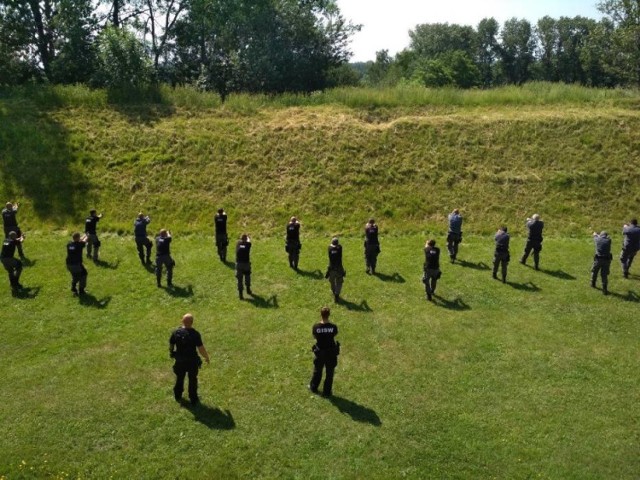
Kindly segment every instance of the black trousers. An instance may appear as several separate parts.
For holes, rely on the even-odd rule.
[[[623,248],[620,257],[621,264],[624,276],[628,276],[631,265],[637,252],[636,250],[629,248]]]
[[[310,383],[310,387],[313,391],[317,391],[321,382],[324,368],[326,371],[323,387],[323,395],[332,395],[332,387],[335,368],[336,368],[338,361],[337,355],[335,355],[333,350],[329,351],[320,350],[316,355],[313,363],[314,365],[312,377]]]
[[[380,244],[370,244],[365,241],[364,247],[365,265],[366,269],[375,272],[377,265],[377,258],[380,252]]]
[[[454,260],[456,259],[458,252],[459,243],[461,243],[462,235],[457,233],[449,232],[447,238],[447,247],[448,253],[451,259]]]
[[[181,398],[184,390],[184,381],[187,374],[189,379],[188,391],[189,399],[193,402],[198,402],[198,374],[199,366],[197,360],[181,361],[176,360],[173,369],[176,376],[176,382],[174,388],[174,395],[177,400]]]
[[[610,272],[611,258],[607,257],[603,258],[595,257],[594,260],[591,271],[591,285],[595,287],[598,274],[600,274],[602,283],[602,287],[604,291],[607,291],[608,283],[608,276]]]
[[[1,261],[5,269],[8,273],[10,283],[11,287],[17,287],[19,283],[20,276],[23,268],[22,262],[19,260],[12,257],[2,258]]]
[[[229,243],[227,234],[222,234],[216,233],[215,238],[216,245],[218,254],[221,260],[226,261],[227,251],[227,247]]]
[[[542,248],[542,242],[538,240],[527,240],[524,251],[521,261],[524,263],[527,259],[532,250],[533,254],[534,263],[537,267],[539,264],[539,255]]]
[[[497,276],[497,273],[500,267],[501,269],[502,280],[506,280],[507,272],[507,267],[510,260],[510,256],[509,252],[500,252],[496,251],[494,254],[493,269],[493,277]]]
[[[152,248],[152,244],[151,240],[147,237],[136,237],[135,239],[137,251],[140,260],[143,264],[145,261],[145,248],[146,250],[146,261],[149,262],[150,260],[151,252]]]
[[[87,282],[88,273],[85,267],[81,264],[68,264],[67,268],[71,274],[72,278],[72,283],[71,285],[72,291],[76,291],[78,283],[81,291],[82,291],[86,288]]]
[[[291,241],[286,243],[285,249],[288,255],[289,264],[291,268],[297,268],[298,266],[300,253],[302,244],[298,242]]]
[[[172,284],[174,261],[170,255],[156,255],[156,266],[155,270],[158,286],[161,283],[163,266],[167,267],[166,268],[167,274],[167,283],[170,287]]]

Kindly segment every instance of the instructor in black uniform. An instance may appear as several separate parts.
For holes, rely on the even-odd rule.
[[[235,272],[237,280],[237,287],[240,301],[244,299],[243,294],[244,287],[243,284],[243,278],[246,286],[247,295],[252,295],[251,286],[251,264],[250,260],[251,240],[248,234],[244,233],[238,241],[236,245],[236,265]]]
[[[295,216],[292,216],[286,228],[286,236],[285,249],[288,254],[289,267],[297,271],[298,269],[299,257],[302,245],[300,241],[300,228],[301,224]]]
[[[334,236],[328,248],[328,255],[329,265],[325,277],[329,280],[332,292],[334,296],[334,300],[337,304],[339,300],[341,291],[346,273],[342,263],[342,247],[339,243],[339,239]]]
[[[335,367],[337,366],[338,358],[340,351],[340,343],[335,341],[335,337],[338,333],[338,327],[334,324],[329,322],[330,310],[328,307],[323,307],[320,312],[321,316],[320,322],[315,324],[312,329],[312,334],[316,341],[312,348],[315,357],[313,363],[314,365],[312,377],[308,387],[311,392],[315,393],[319,393],[318,389],[322,379],[323,367],[326,371],[325,379],[323,386],[322,395],[328,397],[332,395],[332,387]]]
[[[215,232],[215,240],[218,254],[221,261],[226,262],[227,248],[229,243],[227,231],[227,214],[222,207],[216,212],[218,213],[214,216]]]
[[[173,270],[175,263],[171,256],[170,250],[170,246],[172,239],[171,233],[165,229],[161,229],[158,235],[155,239],[156,247],[156,265],[155,270],[157,282],[157,287],[162,287],[161,283],[163,267],[165,265],[167,272],[167,285],[169,288],[173,287],[172,281],[173,275]]]
[[[199,403],[198,390],[198,371],[202,363],[198,351],[209,365],[210,359],[207,351],[203,344],[201,336],[199,332],[193,328],[193,314],[187,313],[182,318],[182,325],[171,334],[169,341],[169,353],[171,358],[175,359],[173,370],[176,375],[176,382],[174,386],[174,397],[177,401],[181,401],[184,388],[184,380],[187,375],[189,380],[188,393],[192,405],[196,405]]]

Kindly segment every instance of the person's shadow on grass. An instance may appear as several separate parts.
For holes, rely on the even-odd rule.
[[[366,300],[363,300],[358,304],[345,299],[343,297],[339,297],[337,303],[339,305],[344,306],[347,310],[354,311],[365,312],[369,313],[373,311],[368,304]]]
[[[235,268],[235,262],[227,260],[223,261],[220,262],[228,268],[233,269]]]
[[[538,292],[542,290],[532,282],[519,283],[507,281],[506,284],[517,290],[531,292]]]
[[[456,260],[456,264],[462,267],[471,269],[484,271],[489,270],[490,270],[490,267],[483,262],[481,262],[475,263],[464,260]]]
[[[396,272],[391,275],[384,274],[379,272],[377,272],[373,274],[373,275],[378,278],[382,281],[385,282],[402,283],[406,283],[406,281],[404,277],[400,274]]]
[[[14,292],[14,297],[20,299],[35,299],[38,295],[42,287],[24,287]]]
[[[170,287],[165,287],[166,292],[172,297],[183,298],[188,298],[193,296],[194,294],[193,288],[191,284],[190,284],[185,287],[182,287],[174,285]]]
[[[540,269],[539,271],[549,276],[563,280],[576,280],[576,277],[572,275],[561,270],[556,270]],[[532,268],[534,268],[528,265],[526,265],[527,267]]]
[[[246,298],[246,300],[253,305],[258,308],[275,309],[279,308],[278,300],[277,299],[277,295],[273,295],[268,298],[263,297],[254,293]]]
[[[111,296],[106,297],[102,299],[97,299],[94,295],[85,292],[79,296],[79,303],[84,306],[89,307],[100,309],[106,309],[112,298]]]
[[[20,260],[22,263],[24,267],[32,267],[36,265],[37,261],[38,260],[32,260],[26,257],[22,257]]]
[[[448,300],[444,298],[439,295],[434,294],[433,296],[435,305],[446,309],[458,311],[464,311],[472,309],[468,304],[463,301],[460,297],[457,297],[452,300]]]
[[[302,277],[309,278],[315,280],[320,280],[324,278],[324,276],[322,272],[318,269],[311,271],[306,271],[299,269],[295,272]]]
[[[97,267],[114,270],[118,268],[119,264],[119,260],[114,263],[112,263],[102,260],[98,259],[93,262]]]
[[[236,425],[230,410],[222,411],[221,409],[200,403],[194,406],[189,402],[183,399],[180,402],[182,407],[190,411],[193,415],[195,420],[201,423],[211,429],[228,430],[234,429]]]
[[[374,410],[344,398],[336,396],[330,396],[329,401],[335,406],[336,406],[341,413],[349,415],[354,421],[370,424],[377,427],[381,426],[382,422],[377,414]]]
[[[610,291],[609,294],[613,297],[629,302],[640,303],[640,297],[636,292],[629,290],[626,295],[625,295]]]

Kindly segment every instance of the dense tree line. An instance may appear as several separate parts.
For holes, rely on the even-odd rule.
[[[19,84],[31,81],[55,83],[86,83],[97,86],[123,88],[144,86],[156,82],[196,84],[203,88],[218,91],[223,98],[230,92],[239,91],[276,93],[285,91],[308,92],[325,88],[345,77],[344,66],[349,57],[348,38],[359,28],[343,18],[334,0],[178,0],[0,0],[0,85]]]
[[[494,18],[485,18],[475,27],[443,23],[417,25],[410,33],[410,46],[392,58],[386,50],[377,52],[375,61],[370,63],[362,80],[369,85],[395,85],[399,83],[409,83],[431,87],[452,86],[463,88],[518,84],[534,80],[573,83],[597,87],[628,86],[640,86],[640,0],[603,0],[597,6],[605,17],[598,21],[580,16],[572,18],[564,17],[557,19],[546,16],[533,25],[528,20],[513,18],[501,25]]]

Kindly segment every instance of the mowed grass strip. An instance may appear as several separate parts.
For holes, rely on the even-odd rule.
[[[619,266],[614,260],[608,298],[588,286],[593,246],[590,238],[546,237],[540,272],[516,263],[525,239],[514,237],[507,285],[491,279],[492,237],[468,235],[461,246],[460,264],[449,265],[444,252],[444,237],[435,237],[443,250],[443,275],[435,304],[426,302],[420,281],[425,235],[383,236],[377,277],[365,275],[361,237],[343,237],[346,274],[343,304],[334,306],[324,274],[328,237],[304,234],[300,274],[288,268],[282,238],[255,235],[252,255],[254,300],[238,301],[233,268],[218,261],[211,236],[176,236],[173,243],[176,290],[157,289],[154,276],[138,263],[133,238],[103,235],[102,266],[89,264],[89,296],[83,302],[71,295],[64,260],[65,235],[32,234],[24,245],[29,261],[21,281],[29,289],[22,298],[12,298],[7,284],[0,288],[0,324],[5,335],[0,352],[4,387],[0,392],[0,415],[4,434],[0,440],[0,474],[7,478],[392,478],[635,478],[640,468],[638,449],[638,303],[640,272],[634,265],[629,281],[622,278]],[[171,396],[173,378],[166,340],[186,311],[193,312],[213,362],[199,373],[203,408],[191,411],[178,405]],[[343,351],[336,374],[333,401],[314,396],[306,390],[311,370],[311,328],[322,305],[332,306],[332,318],[339,326]]]

